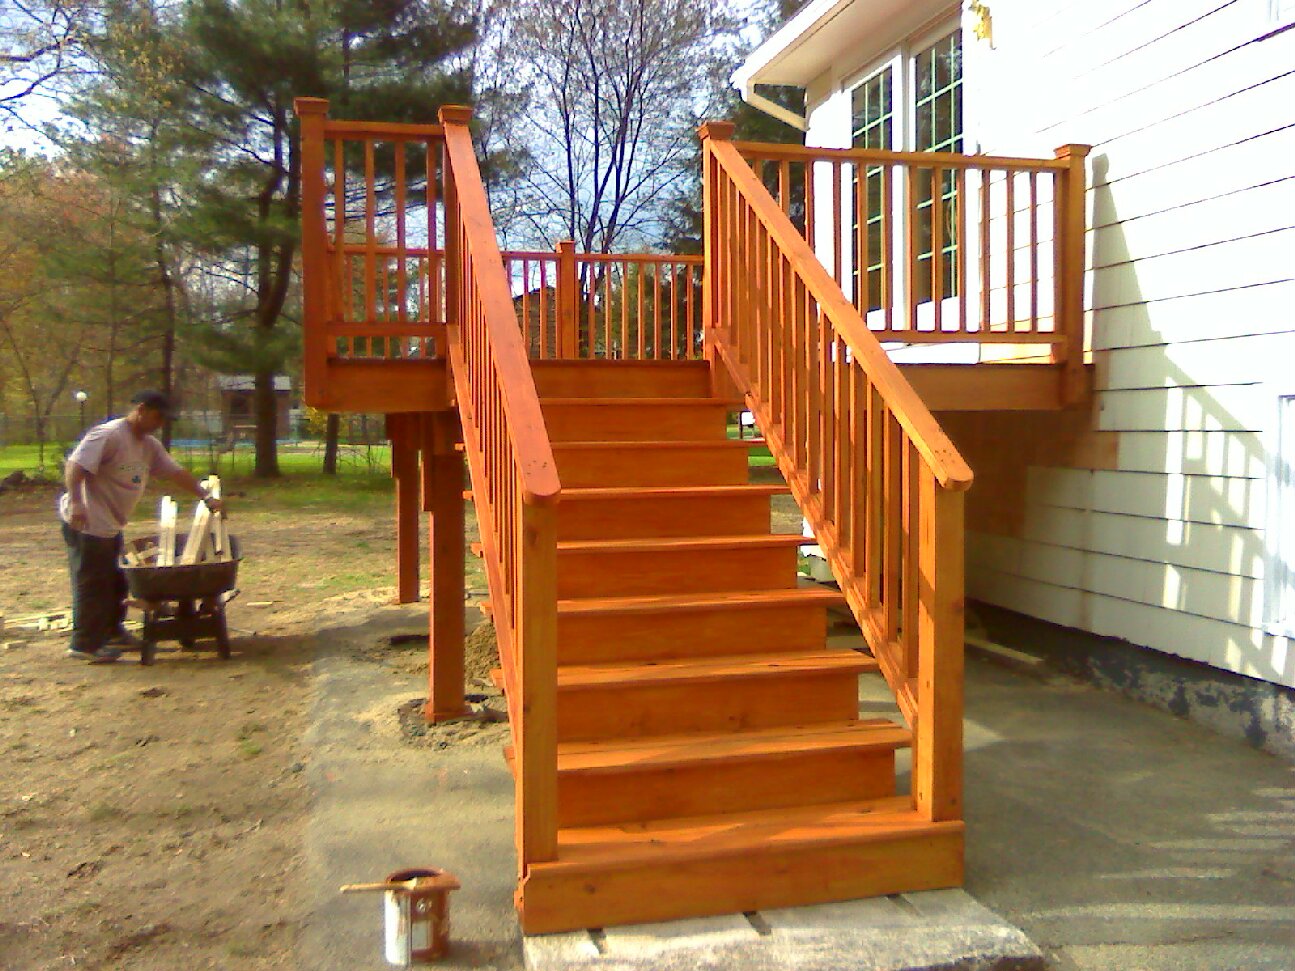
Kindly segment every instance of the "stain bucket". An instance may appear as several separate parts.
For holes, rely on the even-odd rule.
[[[426,963],[443,957],[448,952],[450,932],[449,892],[460,888],[459,880],[446,871],[433,869],[407,869],[394,872],[387,877],[387,883],[406,883],[413,881],[412,885],[384,891],[385,955],[388,964],[405,967],[418,963]]]

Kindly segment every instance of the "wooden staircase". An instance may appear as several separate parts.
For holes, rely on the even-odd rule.
[[[557,858],[528,866],[517,895],[524,929],[532,933],[740,911],[959,884],[962,823],[924,821],[895,786],[895,751],[910,744],[910,731],[888,720],[858,718],[858,676],[878,672],[877,661],[864,653],[826,648],[827,607],[845,603],[839,592],[796,582],[798,535],[771,535],[769,499],[787,488],[748,483],[746,444],[726,438],[726,416],[735,403],[711,393],[711,371],[704,360],[650,363],[540,361],[532,366],[563,489],[557,517]]]
[[[578,254],[565,242],[552,253],[499,251],[464,108],[443,107],[436,126],[330,120],[326,102],[301,98],[305,400],[318,409],[387,412],[397,484],[399,590],[417,597],[418,506],[430,514],[432,558],[428,720],[463,714],[463,474],[469,470],[509,710],[516,798],[517,900],[523,930],[533,933],[752,910],[958,885],[962,879],[962,684],[963,498],[972,474],[931,413],[937,408],[1059,408],[1083,394],[1084,146],[1069,146],[1049,160],[734,144],[728,123],[702,126],[705,256]],[[884,200],[906,200],[902,246],[883,235],[884,311],[862,310],[848,299],[842,229],[826,262],[812,250],[815,184],[846,187],[879,178]],[[809,524],[838,587],[802,586],[796,575],[798,537],[770,534],[770,498],[789,490]],[[879,342],[992,345],[987,361],[1046,359],[1047,364],[911,365],[909,381]],[[749,409],[786,485],[751,484],[747,443],[727,439],[728,413]],[[859,718],[858,679],[884,677],[904,722]],[[827,648],[827,609],[844,604],[858,623],[867,652]],[[927,274],[935,300],[890,285]],[[896,751],[911,748],[910,777],[896,776]],[[393,226],[379,220],[378,198],[390,198]],[[924,263],[922,226],[935,234]],[[955,232],[955,249],[940,246],[940,232]]]

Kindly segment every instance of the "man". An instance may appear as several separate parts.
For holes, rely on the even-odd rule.
[[[126,417],[107,421],[89,430],[69,457],[65,471],[66,493],[58,500],[63,537],[67,546],[73,593],[73,634],[68,656],[96,663],[116,661],[122,653],[111,644],[132,642],[123,627],[127,584],[118,562],[122,549],[122,530],[143,494],[151,474],[167,479],[199,497],[214,511],[221,511],[222,504],[208,495],[196,478],[176,462],[152,433],[160,429],[168,419],[169,403],[165,395],[155,391],[142,391],[132,398],[133,407]]]

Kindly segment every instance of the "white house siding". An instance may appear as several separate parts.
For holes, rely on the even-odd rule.
[[[967,575],[969,595],[1058,623],[1107,635],[1266,680],[1295,687],[1295,643],[1264,632],[1265,507],[1278,395],[1295,393],[1295,33],[1271,22],[1269,0],[991,0],[993,47],[966,34],[965,91],[969,142],[987,153],[1046,156],[1065,143],[1091,143],[1088,303],[1096,377],[1093,430],[1118,435],[1112,468],[1029,467],[1016,501],[1025,505],[1013,528],[989,531],[969,522]],[[810,89],[810,144],[845,145],[849,95],[842,84],[882,51],[859,49],[858,58]]]

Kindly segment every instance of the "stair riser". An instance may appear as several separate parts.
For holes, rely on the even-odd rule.
[[[701,765],[644,771],[628,766],[622,771],[559,775],[558,790],[559,825],[563,827],[595,825],[811,805],[886,797],[895,794],[894,754],[890,749],[874,751],[856,749],[827,752],[801,753],[745,760],[711,761]]]
[[[747,484],[749,478],[746,450],[727,446],[642,449],[632,445],[620,446],[613,445],[602,448],[563,449],[560,445],[553,448],[560,478],[564,488],[584,488],[630,486],[686,486]]]
[[[781,848],[771,844],[763,852],[657,865],[637,864],[614,869],[567,870],[546,873],[536,868],[524,881],[518,895],[523,932],[533,934],[770,909],[959,886],[963,878],[961,826],[952,826],[937,832],[852,843],[830,842],[817,845]]]
[[[714,592],[741,590],[790,589],[796,585],[796,546],[785,546],[679,551],[589,552],[558,550],[558,599]]]
[[[709,368],[704,362],[655,363],[647,364],[587,362],[555,363],[533,362],[532,368],[537,390],[541,398],[598,397],[706,397],[711,393]]]
[[[558,615],[558,663],[569,664],[661,659],[708,655],[740,654],[821,647],[826,633],[826,608],[816,604],[726,608],[669,613],[613,614],[590,616]]]
[[[594,405],[543,403],[542,409],[551,442],[606,441],[691,441],[726,440],[727,409],[722,405],[707,404],[647,405],[617,405],[601,403]]]
[[[558,690],[558,741],[584,741],[701,731],[717,731],[842,721],[858,717],[858,683],[856,674],[835,671],[821,674],[796,674],[650,685],[607,686],[577,690]]]
[[[770,509],[768,496],[738,496],[646,498],[628,500],[620,498],[565,500],[558,507],[558,532],[560,541],[612,539],[685,537],[703,534],[713,536],[757,534],[767,532],[770,526]]]

